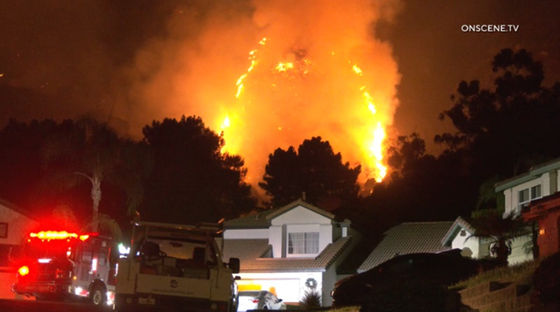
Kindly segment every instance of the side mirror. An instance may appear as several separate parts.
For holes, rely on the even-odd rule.
[[[233,274],[239,273],[240,269],[240,262],[239,258],[230,258],[229,261],[228,265],[230,269],[231,269]]]

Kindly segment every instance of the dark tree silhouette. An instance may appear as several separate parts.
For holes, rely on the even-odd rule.
[[[366,219],[373,223],[370,227],[383,232],[390,227],[403,222],[426,221],[442,221],[453,220],[459,215],[468,215],[472,209],[471,201],[465,199],[477,195],[465,180],[467,179],[461,169],[461,158],[454,153],[445,153],[437,157],[426,153],[424,140],[417,134],[413,133],[412,135],[399,137],[388,150],[387,159],[392,171],[390,175],[383,181],[375,185],[372,193],[363,199],[364,211],[367,215]]]
[[[453,99],[454,103],[452,108],[442,113],[440,118],[450,118],[457,131],[436,136],[435,141],[446,145],[449,151],[463,149],[468,157],[467,169],[480,183],[493,175],[511,176],[520,159],[529,155],[540,155],[540,157],[556,157],[560,155],[560,146],[550,142],[558,142],[560,138],[560,130],[557,126],[560,122],[560,84],[556,83],[552,88],[543,88],[544,72],[541,62],[535,61],[530,53],[523,49],[515,52],[510,49],[505,49],[496,55],[492,63],[492,70],[497,76],[494,82],[494,90],[480,88],[479,81],[461,82]]]
[[[107,182],[116,184],[127,193],[127,211],[130,216],[141,202],[143,194],[141,179],[146,176],[151,164],[151,157],[147,149],[143,148],[138,144],[120,137],[116,131],[105,123],[101,123],[89,116],[85,116],[69,126],[69,131],[63,132],[48,138],[43,146],[43,155],[46,166],[49,170],[45,180],[50,185],[57,185],[64,190],[73,188],[85,182],[91,186],[92,216],[91,229],[97,232],[99,220],[99,207],[102,197],[102,184]]]
[[[41,180],[45,173],[41,160],[41,150],[43,142],[46,138],[54,134],[60,127],[54,120],[33,120],[28,123],[21,122],[11,119],[8,123],[0,132],[0,171],[2,175],[2,179],[0,179],[0,198],[10,201],[27,210],[31,213],[35,213],[37,206],[37,190]]]
[[[306,201],[329,209],[333,209],[356,201],[360,187],[356,183],[360,170],[360,165],[352,169],[348,163],[342,163],[342,157],[340,153],[335,154],[329,142],[321,140],[321,137],[314,137],[310,140],[306,140],[299,146],[297,154],[294,147],[290,147],[286,150],[278,149],[269,155],[269,161],[266,167],[263,182],[258,184],[271,196],[271,204],[276,207],[284,205],[301,197],[305,192]]]
[[[144,140],[154,152],[154,170],[148,180],[145,205],[141,211],[141,218],[148,220],[173,223],[192,224],[199,222],[215,222],[222,218],[232,218],[256,208],[256,201],[251,195],[251,187],[243,181],[246,174],[242,158],[235,155],[224,154],[220,152],[224,144],[223,138],[205,126],[202,120],[198,117],[183,117],[179,120],[173,119],[165,119],[161,122],[154,121],[143,129]]]

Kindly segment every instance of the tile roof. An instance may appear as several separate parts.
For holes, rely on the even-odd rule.
[[[321,215],[334,220],[335,216],[333,214],[304,201],[300,199],[289,204],[279,208],[265,210],[256,214],[253,214],[231,220],[225,221],[224,225],[226,229],[267,228],[271,225],[271,220],[278,216],[295,208],[301,206]]]
[[[240,258],[241,266],[241,272],[245,273],[250,272],[276,272],[323,271],[330,267],[338,257],[348,246],[352,239],[351,235],[343,238],[340,238],[333,243],[329,244],[320,254],[313,258],[266,258],[262,256],[267,254],[271,248],[266,239],[233,239],[224,241],[224,259],[229,259],[229,257],[236,257]]]
[[[223,226],[227,229],[243,229],[247,228],[254,229],[263,228],[267,228],[271,225],[270,220],[265,217],[273,211],[271,210],[265,210],[265,211],[254,214],[249,215],[234,219],[225,221]]]
[[[248,261],[263,257],[271,248],[268,242],[268,239],[225,239],[224,244],[223,257],[226,262],[231,257],[239,258],[242,266]]]
[[[359,267],[358,272],[366,271],[397,255],[424,252],[438,252],[451,249],[443,246],[441,242],[443,238],[453,224],[452,220],[445,222],[423,222],[403,223],[388,230],[382,240]]]

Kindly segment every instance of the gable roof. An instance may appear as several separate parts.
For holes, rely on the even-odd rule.
[[[270,251],[271,247],[268,243],[268,239],[236,239],[224,240],[224,258],[226,262],[231,257],[235,257],[240,259],[241,267],[241,272],[245,273],[249,272],[253,273],[260,272],[294,272],[317,271],[323,271],[329,268],[350,244],[352,237],[349,236],[338,239],[334,242],[326,246],[320,254],[313,258],[268,258],[262,257]]]
[[[462,229],[464,229],[473,234],[477,231],[476,230],[468,221],[463,218],[459,216],[452,225],[449,229],[448,231],[443,237],[441,241],[442,245],[447,247],[451,247],[451,244],[453,240]]]
[[[34,220],[34,219],[30,212],[27,211],[21,208],[16,205],[1,198],[0,199],[0,206],[3,206],[24,216],[30,219]]]
[[[271,224],[271,220],[297,207],[302,207],[312,211],[334,221],[335,215],[315,206],[300,199],[289,204],[279,208],[271,209],[255,214],[249,215],[235,219],[225,221],[224,225],[226,229],[249,229],[268,228]]]
[[[366,271],[373,268],[397,255],[401,255],[413,253],[428,252],[439,252],[451,249],[442,245],[441,241],[442,237],[446,234],[453,223],[452,221],[446,221],[444,222],[419,222],[403,223],[392,228],[385,232],[385,236],[360,266],[358,272]]]

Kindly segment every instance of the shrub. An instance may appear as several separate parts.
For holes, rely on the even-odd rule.
[[[304,291],[304,293],[303,297],[300,301],[300,304],[306,309],[318,308],[321,307],[321,295],[319,291],[313,289],[309,289]]]
[[[539,266],[535,270],[533,277],[533,285],[541,303],[560,303],[559,293],[560,295],[560,253],[558,252],[541,261]]]

